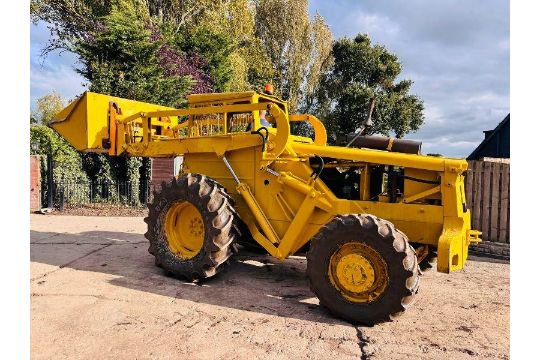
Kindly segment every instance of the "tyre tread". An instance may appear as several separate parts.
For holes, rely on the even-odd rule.
[[[349,214],[334,217],[330,222],[323,226],[313,238],[307,255],[308,265],[308,275],[310,288],[319,298],[320,304],[328,308],[332,313],[355,323],[359,322],[370,325],[383,321],[386,321],[398,316],[414,303],[415,297],[418,292],[420,270],[414,249],[408,242],[406,235],[398,229],[390,222],[370,214]],[[344,227],[350,227],[360,232],[376,232],[381,241],[391,245],[395,252],[395,259],[401,258],[402,267],[401,271],[404,277],[403,285],[399,290],[398,298],[400,301],[392,306],[387,312],[379,312],[370,316],[370,318],[359,319],[350,314],[344,314],[343,309],[338,306],[334,306],[332,298],[327,296],[320,296],[325,292],[320,290],[321,286],[317,282],[321,281],[320,270],[314,270],[314,264],[321,261],[321,250],[323,242],[328,242],[336,238],[335,232]]]
[[[235,251],[234,243],[238,236],[235,224],[238,220],[238,216],[234,208],[234,201],[222,185],[213,179],[201,174],[189,173],[181,177],[172,179],[169,183],[162,182],[160,191],[154,191],[154,196],[152,202],[148,203],[148,215],[144,220],[148,225],[148,230],[144,235],[149,241],[149,253],[155,256],[156,265],[162,267],[176,276],[180,276],[191,280],[196,280],[213,276],[220,272],[228,264],[228,260]],[[156,233],[157,224],[168,208],[160,209],[160,203],[176,201],[175,194],[179,191],[183,191],[197,194],[196,199],[198,205],[204,209],[203,217],[210,217],[207,223],[212,225],[204,230],[209,233],[210,241],[206,236],[202,251],[204,255],[200,258],[196,256],[197,260],[192,261],[192,266],[183,270],[177,270],[183,266],[174,266],[187,261],[175,255],[167,254],[167,258],[177,263],[171,264],[163,258],[163,252],[157,250],[159,246],[159,236],[165,236]]]

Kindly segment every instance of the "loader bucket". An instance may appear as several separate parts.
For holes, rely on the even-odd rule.
[[[108,114],[110,105],[115,102],[122,114],[130,115],[139,112],[146,112],[164,110],[173,110],[173,108],[115,97],[91,92],[85,92],[72,102],[64,109],[56,115],[49,125],[55,130],[75,148],[80,151],[91,152],[107,152],[106,142],[110,139]]]

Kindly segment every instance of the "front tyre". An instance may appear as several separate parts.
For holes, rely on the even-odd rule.
[[[312,239],[310,249],[307,255],[307,271],[312,291],[317,295],[321,304],[326,307],[334,314],[351,322],[369,325],[388,320],[404,311],[412,303],[419,287],[419,271],[415,251],[409,244],[406,236],[387,221],[368,214],[338,216],[322,228]]]
[[[149,252],[154,255],[156,264],[174,275],[194,280],[212,277],[222,270],[228,259],[235,250],[234,244],[237,234],[236,226],[237,216],[233,206],[233,200],[215,180],[199,174],[187,174],[177,179],[173,179],[168,185],[164,183],[160,191],[154,194],[153,202],[148,204],[149,213],[145,220],[148,225],[148,230],[144,235],[150,241]]]

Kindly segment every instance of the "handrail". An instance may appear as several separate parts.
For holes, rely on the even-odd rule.
[[[273,148],[269,149],[263,153],[263,161],[260,167],[266,167],[283,153],[287,145],[290,134],[290,125],[286,115],[281,108],[277,105],[273,103],[268,103],[268,111],[276,123],[276,131],[275,135]]]
[[[226,105],[214,106],[191,108],[171,110],[167,110],[150,112],[146,113],[146,117],[155,117],[178,116],[199,115],[221,113],[232,113],[236,112],[240,113],[245,112],[249,112],[259,110],[264,110],[268,108],[269,103],[254,103],[252,104],[244,104]]]
[[[150,134],[149,129],[148,119],[159,117],[182,116],[211,114],[228,113],[245,113],[260,110],[267,110],[276,123],[276,131],[271,133],[273,137],[273,147],[268,149],[263,154],[263,166],[267,166],[282,154],[285,149],[290,135],[290,124],[286,114],[279,106],[273,103],[254,103],[250,104],[241,104],[214,106],[169,110],[146,112],[139,112],[118,120],[123,125],[133,122],[138,122],[141,118],[143,127],[143,138],[142,143],[147,145],[148,140],[147,137]],[[172,128],[176,129],[183,127],[178,124]],[[322,134],[319,126],[316,134]],[[316,125],[318,120],[313,121]],[[317,139],[321,140],[321,135]],[[326,132],[324,129],[324,136]]]
[[[305,121],[311,124],[314,130],[315,134],[314,143],[317,145],[325,146],[327,142],[327,132],[325,127],[323,123],[316,117],[312,115],[306,114],[291,114],[288,121],[295,122]]]

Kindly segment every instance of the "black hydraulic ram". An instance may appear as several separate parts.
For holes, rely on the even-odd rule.
[[[400,139],[388,137],[371,135],[362,135],[364,136],[359,136],[350,143],[350,146],[361,148],[366,148],[396,152],[412,154],[420,154],[422,142],[419,141]],[[348,135],[348,141],[351,141],[354,137],[354,135]]]

